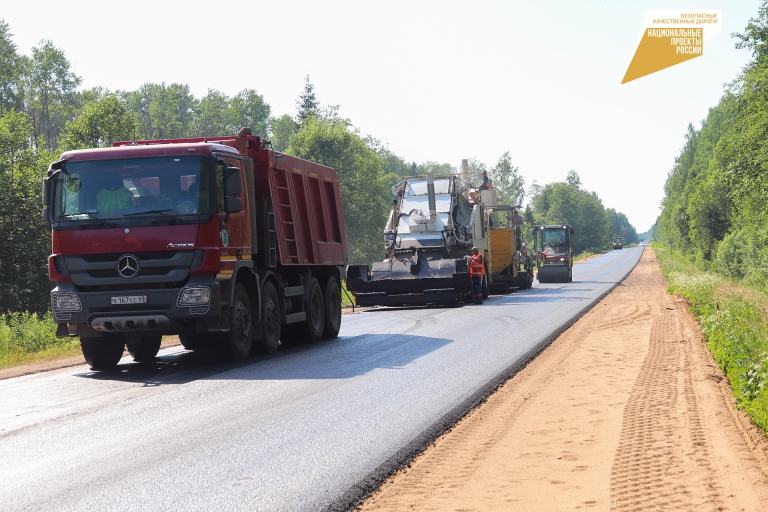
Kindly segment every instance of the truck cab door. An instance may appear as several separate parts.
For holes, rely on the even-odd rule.
[[[217,199],[218,205],[216,219],[220,231],[219,236],[221,267],[221,274],[231,276],[238,261],[251,258],[251,237],[246,197],[245,168],[243,161],[238,159],[219,156],[216,160],[216,167]]]

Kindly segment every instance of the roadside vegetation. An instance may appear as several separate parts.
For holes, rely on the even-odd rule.
[[[768,85],[768,0],[762,0],[756,18],[751,19],[743,32],[734,34],[737,48],[752,52],[752,59],[727,87],[718,104],[710,109],[698,130],[690,123],[681,151],[668,175],[661,214],[650,233],[658,258],[671,284],[670,291],[680,294],[690,302],[715,358],[729,379],[740,407],[763,429],[768,431],[768,295],[768,208],[768,138],[768,96],[764,93]]]
[[[576,262],[586,260],[596,254],[599,254],[599,252],[591,251],[584,251],[578,254],[575,254],[573,258],[575,263]]]
[[[354,298],[347,288],[345,280],[342,280],[341,300],[341,304],[343,308],[355,306]]]
[[[688,301],[706,338],[710,350],[729,381],[737,401],[737,407],[745,411],[756,425],[768,433],[768,295],[763,287],[755,287],[736,282],[715,272],[702,270],[692,263],[688,257],[656,242],[653,247],[664,274],[670,283],[669,291],[682,296]]]
[[[736,47],[752,52],[752,59],[732,82],[726,86],[725,92],[718,104],[710,109],[700,128],[689,125],[680,154],[668,175],[661,213],[654,230],[655,240],[671,247],[701,270],[712,270],[725,277],[747,283],[763,289],[768,285],[768,193],[768,111],[768,96],[764,93],[768,87],[768,1],[762,0],[757,17],[750,20],[743,33],[734,34]]]
[[[27,313],[19,312],[0,316],[0,369],[42,361],[52,360],[80,354],[79,340],[71,338],[55,338],[56,327],[49,313],[41,317],[34,313]]]

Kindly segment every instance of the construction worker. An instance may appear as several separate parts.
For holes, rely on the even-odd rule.
[[[490,190],[493,188],[491,179],[488,176],[487,171],[483,170],[485,171],[482,171],[482,181],[479,187],[478,188],[480,191],[485,190]]]
[[[492,190],[492,183],[487,174],[487,171],[483,170],[482,173],[482,181],[480,185],[477,190],[469,193],[470,199],[474,202],[479,202],[480,198],[480,192],[484,190]]]
[[[476,247],[471,248],[471,256],[469,259],[469,272],[472,282],[474,294],[474,302],[477,304],[483,304],[483,288],[482,283],[485,273],[483,256],[479,253],[479,249]]]
[[[513,210],[512,219],[514,224],[516,239],[516,244],[517,250],[521,250],[522,246],[522,239],[521,235],[522,231],[522,227],[524,223],[524,220],[517,210]]]

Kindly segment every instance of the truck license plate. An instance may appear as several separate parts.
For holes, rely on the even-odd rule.
[[[147,303],[147,298],[146,294],[141,296],[115,296],[111,297],[111,305],[137,304],[143,304]]]

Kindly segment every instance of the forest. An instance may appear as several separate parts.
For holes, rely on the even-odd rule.
[[[364,133],[340,113],[339,105],[320,105],[309,76],[297,88],[296,113],[274,114],[264,97],[254,89],[242,90],[232,97],[213,88],[202,98],[194,97],[185,83],[146,83],[134,91],[111,91],[101,87],[81,89],[82,78],[74,74],[64,51],[47,39],[24,55],[13,41],[12,27],[0,19],[0,238],[6,242],[0,246],[0,313],[24,312],[41,313],[47,312],[51,285],[48,279],[47,258],[50,253],[50,227],[42,220],[41,188],[48,166],[63,150],[110,146],[114,141],[233,135],[244,125],[271,142],[275,149],[335,168],[340,179],[350,264],[368,264],[383,257],[383,239],[381,234],[394,197],[390,189],[402,176],[458,172],[459,163],[407,162],[374,137]],[[507,150],[491,165],[470,158],[470,179],[477,184],[484,169],[507,204],[521,205],[527,232],[533,224],[572,224],[576,232],[573,242],[574,254],[606,250],[612,236],[621,235],[627,244],[636,241],[636,232],[624,214],[605,207],[597,194],[583,189],[576,170],[564,170],[564,181],[546,184],[527,183]],[[693,145],[702,137],[692,131],[690,138]]]
[[[711,108],[698,130],[689,123],[684,145],[666,180],[661,214],[654,228],[654,239],[669,246],[671,250],[684,255],[701,270],[711,270],[731,279],[742,280],[746,283],[764,289],[768,279],[768,169],[768,26],[768,3],[763,1],[756,18],[751,19],[743,33],[734,34],[737,40],[736,47],[752,51],[752,59],[739,75],[728,85],[718,104]]]

